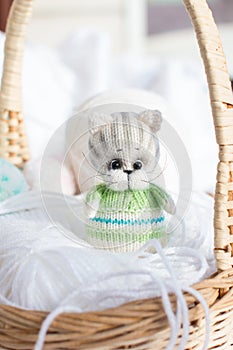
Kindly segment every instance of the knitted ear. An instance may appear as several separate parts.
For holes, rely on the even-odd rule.
[[[102,114],[95,113],[89,116],[89,131],[92,135],[96,133],[99,129],[100,128],[105,125],[110,123],[113,121],[113,117],[109,115],[101,113]]]
[[[160,111],[158,110],[145,110],[138,115],[138,120],[142,121],[144,123],[148,126],[150,127],[150,128],[153,132],[157,132],[160,129],[162,121],[162,115]]]

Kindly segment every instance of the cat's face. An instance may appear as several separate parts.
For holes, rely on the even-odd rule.
[[[128,189],[137,190],[146,189],[149,185],[150,181],[155,177],[155,169],[158,163],[159,155],[159,145],[155,133],[159,128],[161,123],[161,114],[157,111],[146,111],[140,114],[122,112],[114,114],[110,116],[96,116],[90,123],[90,129],[89,148],[90,152],[89,157],[92,164],[108,187],[115,191],[123,191]]]

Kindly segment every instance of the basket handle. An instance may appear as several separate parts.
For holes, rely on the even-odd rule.
[[[190,15],[196,34],[207,77],[217,142],[220,148],[215,199],[215,215],[214,219],[215,235],[215,248],[217,264],[219,270],[225,270],[233,267],[233,107],[233,99],[229,77],[226,65],[226,61],[218,31],[210,10],[205,0],[183,0],[187,10]],[[21,102],[22,98],[21,76],[24,39],[33,4],[33,0],[14,0],[9,16],[6,34],[4,69],[2,80],[2,86],[0,94],[0,155],[10,160],[18,165],[29,158],[25,134],[23,128],[23,121],[21,116],[22,108]]]
[[[22,63],[24,46],[25,36],[32,10],[33,0],[15,0],[12,5],[7,23],[5,47],[5,54],[0,96],[0,156],[10,161],[14,164],[19,166],[29,159],[29,153],[27,140],[22,114]]]
[[[191,18],[198,42],[207,77],[211,104],[217,142],[219,146],[219,162],[217,172],[217,181],[215,193],[214,223],[215,235],[215,254],[218,270],[222,271],[232,268],[233,264],[233,167],[233,97],[229,75],[226,64],[226,59],[223,50],[218,30],[213,18],[212,14],[205,0],[183,0],[187,10]]]

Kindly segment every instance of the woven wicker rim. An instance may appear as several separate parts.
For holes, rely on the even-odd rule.
[[[191,18],[197,38],[207,77],[217,142],[219,146],[219,159],[215,197],[214,227],[215,231],[215,253],[218,270],[218,274],[194,286],[204,297],[210,307],[211,327],[211,336],[209,348],[229,349],[233,343],[233,272],[232,268],[233,262],[233,151],[233,99],[230,82],[219,34],[211,13],[205,0],[183,0]],[[62,314],[53,323],[48,332],[44,349],[165,349],[170,335],[170,330],[165,316],[160,298],[140,300],[112,309],[99,312],[78,314]],[[27,25],[31,15],[33,0],[15,0],[12,7],[8,22],[4,66],[0,96],[0,156],[8,159],[15,164],[19,165],[28,159],[29,155],[22,116],[21,78],[23,47]],[[33,349],[42,320],[48,315],[44,312],[28,311],[2,305],[0,309],[0,345],[5,349]],[[200,349],[203,342],[205,331],[205,323],[203,310],[199,303],[191,296],[187,294],[186,298],[189,306],[190,328],[190,334],[187,349]],[[175,297],[171,297],[175,309]]]

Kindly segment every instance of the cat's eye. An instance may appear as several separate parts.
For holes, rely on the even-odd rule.
[[[117,159],[113,160],[112,160],[110,164],[110,168],[114,170],[121,169],[122,165],[121,161]]]
[[[138,170],[142,168],[142,162],[139,160],[137,160],[133,165],[134,170]]]

